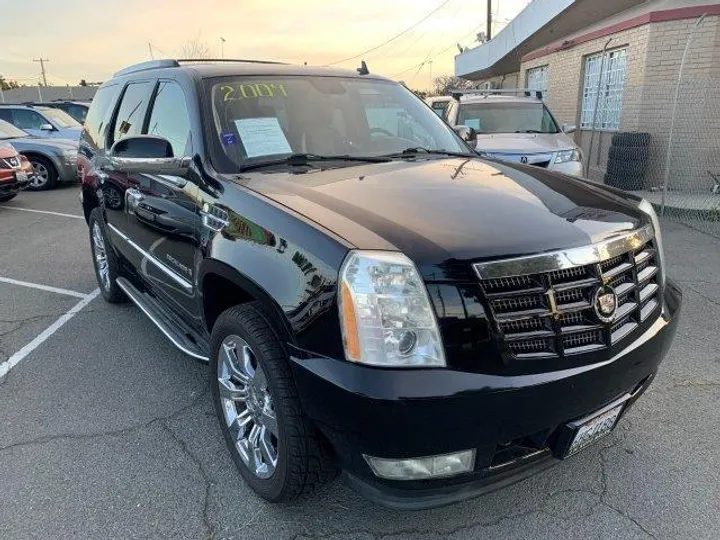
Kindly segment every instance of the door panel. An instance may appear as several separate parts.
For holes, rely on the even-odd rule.
[[[130,237],[136,245],[135,251],[141,262],[136,266],[149,285],[192,320],[198,318],[195,294],[195,255],[198,248],[198,232],[202,225],[200,209],[197,203],[197,186],[178,177],[141,175],[127,191],[126,200],[127,229]]]

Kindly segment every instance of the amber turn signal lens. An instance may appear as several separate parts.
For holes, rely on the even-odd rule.
[[[341,288],[342,302],[342,313],[345,344],[345,349],[348,359],[355,361],[359,361],[361,356],[359,341],[358,330],[355,313],[354,305],[351,292],[347,284],[343,283]]]

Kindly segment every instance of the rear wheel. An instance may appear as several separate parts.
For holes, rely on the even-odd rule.
[[[245,481],[258,495],[272,502],[288,501],[313,490],[334,477],[336,470],[311,422],[303,415],[287,356],[277,336],[255,303],[234,306],[221,314],[212,330],[212,354],[210,364],[210,375],[213,399],[223,434],[234,461]]]
[[[0,203],[3,203],[11,200],[16,197],[17,194],[10,194],[12,195],[8,195],[0,196]]]
[[[32,156],[28,158],[33,168],[33,174],[28,189],[33,191],[48,190],[54,188],[57,183],[58,175],[56,168],[48,159],[38,156]]]
[[[126,296],[117,284],[116,280],[120,275],[120,261],[110,245],[105,232],[105,226],[102,212],[100,208],[94,208],[90,214],[89,226],[91,247],[95,272],[102,296],[107,301],[111,303],[120,303],[126,301]]]

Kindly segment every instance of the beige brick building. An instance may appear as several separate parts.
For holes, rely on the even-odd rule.
[[[609,147],[614,133],[639,131],[651,134],[644,185],[648,189],[662,185],[667,177],[670,189],[710,189],[713,182],[707,171],[720,172],[720,4],[688,0],[660,0],[615,2],[611,0],[535,0],[512,22],[516,27],[506,29],[491,41],[456,57],[456,74],[497,88],[530,87],[545,90],[545,100],[558,122],[576,125],[575,139],[590,157],[589,177],[601,180],[605,173]],[[682,76],[678,85],[681,60],[691,35]],[[668,159],[668,141],[672,125],[673,141]],[[516,34],[516,39],[503,39],[502,33]]]

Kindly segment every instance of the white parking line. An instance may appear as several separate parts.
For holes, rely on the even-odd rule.
[[[10,278],[0,277],[0,283],[4,283],[32,288],[49,292],[71,296],[79,298],[85,298],[87,294],[74,291],[45,285],[26,282]]]
[[[84,298],[59,318],[30,342],[21,349],[15,353],[7,360],[0,365],[0,378],[4,377],[9,371],[51,336],[67,322],[92,301],[100,292],[99,288],[87,295],[84,295]]]
[[[16,207],[10,206],[0,205],[0,208],[11,210],[39,213],[71,218],[78,219],[86,219],[81,215],[70,214],[57,212],[47,211],[32,209]]]

